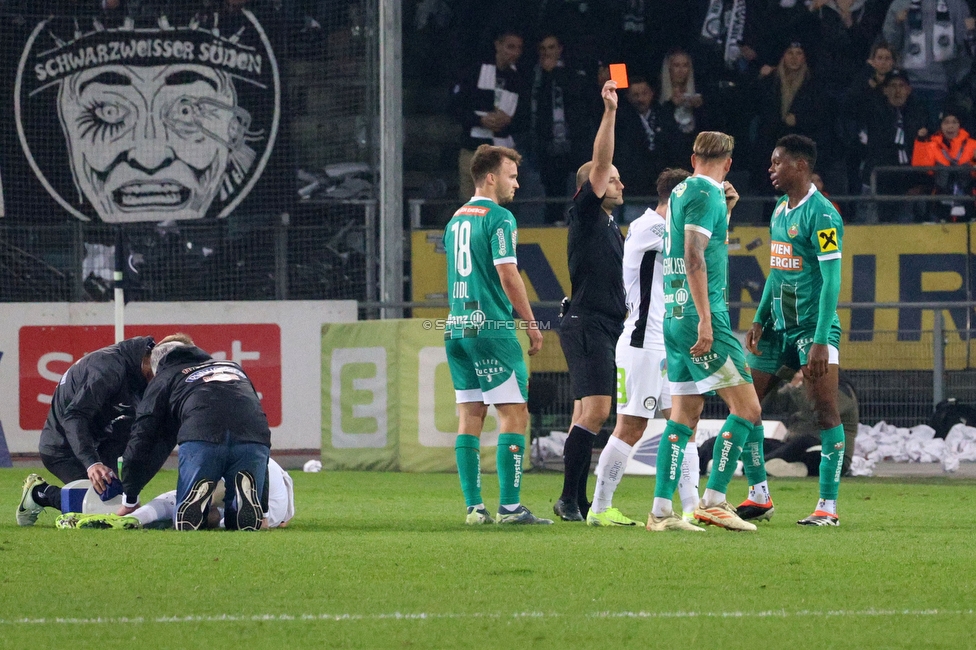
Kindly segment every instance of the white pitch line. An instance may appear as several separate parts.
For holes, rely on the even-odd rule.
[[[195,616],[65,618],[61,617],[45,618],[0,619],[0,625],[121,625],[125,624],[243,622],[311,622],[315,621],[338,622],[351,621],[473,619],[481,618],[500,619],[542,619],[561,618],[563,614],[556,612],[518,612],[509,614],[480,612],[470,613],[410,613],[394,612],[377,614],[295,614],[235,615],[231,614]],[[679,618],[787,618],[810,617],[909,617],[970,616],[976,613],[974,609],[868,609],[864,610],[773,610],[749,612],[739,611],[716,612],[698,611],[649,612],[645,611],[593,612],[586,616],[592,618],[674,619]]]

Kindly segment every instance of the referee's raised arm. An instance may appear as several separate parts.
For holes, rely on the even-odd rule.
[[[593,150],[592,165],[589,171],[589,180],[595,194],[599,197],[603,197],[611,175],[614,151],[614,139],[615,123],[618,100],[616,89],[616,81],[608,80],[604,85],[601,93],[605,109],[594,141]]]

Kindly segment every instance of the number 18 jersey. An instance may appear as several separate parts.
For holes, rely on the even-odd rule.
[[[516,263],[517,226],[514,214],[489,199],[476,196],[455,212],[444,232],[444,244],[447,260],[448,293],[450,312],[444,338],[464,338],[474,336],[492,338],[517,338],[512,305],[504,291],[495,267],[500,264]]]

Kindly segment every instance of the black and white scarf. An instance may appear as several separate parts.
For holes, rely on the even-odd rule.
[[[729,7],[729,0],[709,0],[709,4],[701,33],[702,38],[718,47],[723,48],[725,65],[732,69],[740,57],[740,49],[745,29],[746,7],[746,0],[732,0]]]
[[[898,160],[898,165],[908,165],[910,160],[906,144],[906,137],[904,127],[904,116],[901,108],[896,108],[896,127],[894,141],[897,148]]]
[[[543,70],[538,64],[535,68],[535,72],[531,95],[531,129],[538,139],[538,144],[540,148],[544,145],[546,153],[551,156],[567,155],[570,151],[569,129],[566,120],[564,97],[564,90],[557,82],[555,70],[565,67],[561,60],[550,74],[550,94],[552,117],[552,123],[551,132],[545,140],[543,134],[537,134],[539,96],[543,89]]]
[[[907,32],[903,56],[903,67],[907,69],[920,69],[925,67],[928,62],[945,62],[955,58],[955,31],[947,0],[936,0],[935,20],[932,29],[930,46],[929,37],[924,28],[922,0],[912,0],[905,23]]]
[[[656,115],[652,107],[646,115],[640,114],[639,116],[647,138],[647,150],[653,152],[656,147],[656,138],[657,124]]]

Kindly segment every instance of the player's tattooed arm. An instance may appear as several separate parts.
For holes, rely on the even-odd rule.
[[[690,351],[693,356],[701,356],[710,351],[713,337],[708,289],[707,268],[704,256],[710,237],[696,230],[686,229],[684,257],[686,276],[689,291],[699,316],[698,339]]]
[[[709,241],[709,237],[697,231],[689,229],[685,231],[685,266],[687,275],[706,270],[704,252],[707,247]]]

